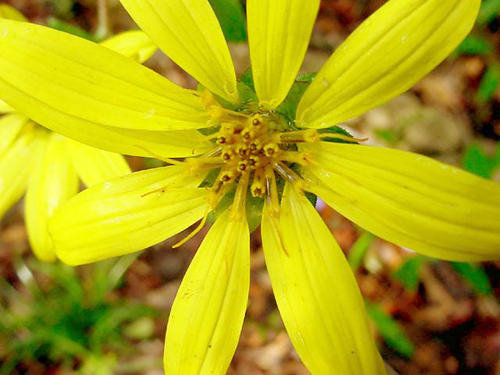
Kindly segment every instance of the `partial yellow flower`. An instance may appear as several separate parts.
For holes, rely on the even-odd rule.
[[[50,262],[57,260],[48,230],[48,222],[59,206],[78,193],[80,180],[88,187],[115,177],[132,172],[125,160],[121,155],[91,147],[48,131],[32,121],[25,115],[18,113],[4,102],[0,100],[0,113],[6,114],[0,118],[0,218],[26,191],[25,208],[25,218],[29,241],[36,256],[41,260]],[[141,62],[146,60],[158,49],[143,32],[133,31],[120,34],[103,42],[103,45],[135,60]],[[25,22],[26,18],[14,8],[6,5],[0,5],[0,17]]]
[[[74,139],[112,151],[157,157],[172,165],[128,175],[92,187],[67,202],[49,223],[57,255],[69,264],[81,264],[136,251],[172,236],[201,219],[200,229],[212,210],[218,217],[203,242],[182,283],[170,315],[165,344],[165,374],[224,374],[229,366],[242,325],[249,285],[249,234],[254,218],[260,214],[265,257],[280,313],[299,356],[313,374],[385,375],[386,371],[372,337],[359,290],[344,255],[304,193],[316,194],[349,218],[382,238],[438,258],[470,261],[500,258],[500,186],[420,155],[354,144],[359,141],[332,127],[402,93],[428,73],[452,51],[471,29],[479,8],[480,0],[391,0],[365,21],[331,57],[296,104],[286,99],[299,70],[318,9],[318,1],[247,0],[249,43],[255,93],[242,82],[237,82],[224,38],[207,0],[121,0],[134,19],[169,56],[202,84],[200,91],[184,90],[153,72],[93,43],[40,27],[0,21],[0,95],[8,104],[48,127]]]

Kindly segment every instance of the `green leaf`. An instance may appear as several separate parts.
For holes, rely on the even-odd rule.
[[[494,51],[494,47],[488,40],[483,37],[477,35],[471,34],[462,42],[456,50],[456,53],[462,54],[477,55],[485,55],[489,54]]]
[[[481,80],[479,88],[475,96],[475,100],[480,103],[485,103],[491,100],[495,94],[500,85],[500,66],[496,65],[491,65],[493,66],[488,67]]]
[[[238,0],[209,0],[220,23],[226,40],[230,42],[245,42],[247,39],[245,18],[245,14],[241,2]]]
[[[401,282],[405,287],[407,289],[411,291],[415,291],[419,283],[419,277],[420,269],[425,260],[424,256],[417,255],[407,260],[401,267],[400,267],[392,273],[392,276]]]
[[[499,141],[496,152],[493,158],[493,163],[495,168],[500,167],[500,143]]]
[[[52,28],[61,31],[83,38],[95,42],[99,42],[94,36],[78,27],[54,17],[49,17],[47,20],[47,25]]]
[[[68,19],[74,17],[73,10],[73,9],[75,5],[75,0],[52,0],[52,9],[53,13]]]
[[[491,178],[493,171],[495,167],[495,160],[488,157],[481,146],[478,144],[471,144],[466,150],[463,157],[462,163],[464,169],[472,173],[487,179]]]
[[[470,264],[472,263],[451,262],[452,267],[468,282],[475,292],[483,295],[488,296],[492,294],[493,290],[488,277],[480,265]]]
[[[348,261],[352,269],[355,270],[359,267],[365,255],[371,244],[375,238],[375,236],[369,232],[364,231],[357,240],[351,248],[348,255]]]
[[[375,136],[376,136],[381,139],[392,145],[395,145],[401,138],[399,134],[395,131],[391,129],[375,129],[374,132]]]
[[[380,335],[384,338],[388,346],[407,358],[411,358],[415,350],[414,345],[408,337],[402,328],[392,317],[382,310],[379,306],[366,302],[367,313],[370,317],[376,326]]]
[[[483,0],[477,20],[477,24],[478,23],[482,25],[486,25],[490,23],[497,18],[500,14],[500,0]]]

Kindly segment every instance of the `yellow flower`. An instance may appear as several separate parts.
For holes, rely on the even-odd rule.
[[[390,0],[360,26],[331,57],[302,96],[293,119],[281,106],[292,86],[305,54],[320,0],[247,0],[248,32],[256,101],[247,87],[237,81],[228,48],[208,0],[120,0],[135,20],[162,50],[203,85],[203,90],[191,91],[179,87],[155,73],[115,53],[91,43],[38,26],[0,21],[0,96],[12,106],[47,127],[82,142],[112,151],[141,156],[155,155],[173,165],[132,174],[92,187],[67,202],[49,223],[57,255],[69,264],[80,264],[137,251],[179,233],[214,210],[220,213],[186,272],[170,315],[165,344],[165,374],[223,374],[227,369],[237,344],[245,313],[249,284],[249,218],[260,201],[264,252],[279,310],[291,339],[305,365],[314,374],[386,374],[371,334],[360,293],[340,248],[303,192],[315,193],[340,212],[373,233],[395,243],[439,258],[468,261],[490,260],[500,256],[500,186],[457,169],[412,153],[329,141],[354,139],[332,132],[331,127],[383,103],[406,90],[441,62],[470,31],[478,11],[480,0]]]
[[[30,244],[36,256],[43,261],[55,261],[56,257],[48,231],[48,222],[60,205],[78,193],[79,179],[88,187],[115,177],[130,173],[130,168],[121,155],[91,147],[46,130],[0,100],[0,138],[0,218],[26,191],[25,206],[25,218]],[[150,57],[157,49],[145,34],[139,31],[123,33],[107,40],[101,44],[127,56],[143,61]],[[14,8],[7,5],[0,5],[0,18],[10,19],[27,22],[26,18]]]

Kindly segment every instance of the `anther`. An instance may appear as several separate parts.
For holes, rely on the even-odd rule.
[[[244,172],[242,171],[246,171],[248,168],[248,163],[245,161],[243,161],[238,164],[238,170]]]
[[[222,152],[221,156],[224,161],[229,161],[233,159],[233,157],[234,153],[232,149],[226,149]]]
[[[259,169],[254,172],[252,184],[250,188],[250,191],[253,197],[258,197],[262,198],[265,192],[264,177],[264,173],[263,169]]]
[[[261,166],[261,158],[259,157],[254,156],[250,156],[248,159],[248,164],[254,169],[255,169]]]
[[[255,132],[251,130],[247,129],[243,129],[245,130],[242,130],[241,135],[245,140],[249,140],[255,137]]]
[[[223,171],[222,173],[221,171],[220,179],[224,185],[225,184],[226,184],[233,180],[235,176],[235,173],[231,171]]]
[[[259,115],[257,114],[253,116],[251,120],[251,125],[258,127],[262,125],[262,117]]]
[[[248,151],[248,149],[246,145],[244,144],[239,144],[238,146],[237,144],[236,150],[237,154],[241,157],[243,157],[247,155]]]
[[[269,144],[265,145],[263,150],[265,155],[268,157],[272,157],[272,156],[276,155],[279,150],[279,148],[277,144],[273,143],[267,143]]]
[[[226,144],[227,142],[227,138],[223,136],[219,136],[217,139],[217,143],[220,144]]]

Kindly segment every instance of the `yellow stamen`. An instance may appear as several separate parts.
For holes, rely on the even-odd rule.
[[[316,129],[310,129],[306,130],[295,131],[289,132],[279,133],[273,136],[273,140],[279,143],[301,143],[305,142],[310,143],[320,140],[320,136]]]
[[[266,144],[263,149],[266,156],[269,157],[275,156],[278,152],[280,150],[278,145],[276,143],[272,142],[271,142],[267,144]]]
[[[278,192],[275,173],[271,165],[267,165],[265,169],[266,185],[266,193],[267,197],[266,202],[271,216],[278,217],[280,212],[280,209]]]
[[[307,184],[304,180],[285,164],[281,162],[274,162],[273,165],[275,171],[284,179],[289,182],[300,192],[304,191],[307,186]]]
[[[284,151],[280,153],[279,157],[280,161],[287,161],[285,162],[295,163],[304,166],[310,165],[311,164],[310,160],[310,156],[308,153],[295,151]]]
[[[191,171],[196,171],[202,169],[213,169],[222,167],[224,165],[224,161],[219,157],[207,157],[205,158],[198,158],[186,160],[189,166]]]
[[[187,236],[183,239],[172,246],[172,248],[177,248],[181,246],[191,239],[192,238],[198,233],[199,233],[204,226],[208,218],[209,210],[204,216],[197,227]]]
[[[231,218],[238,221],[242,220],[245,216],[245,211],[246,198],[249,181],[250,173],[243,173],[240,177],[234,199],[233,204],[231,208]]]
[[[166,163],[171,164],[178,165],[186,163],[184,161],[180,161],[173,159],[167,158],[157,154],[140,145],[135,145],[136,147],[141,149],[148,153],[153,157]]]
[[[252,184],[250,188],[251,193],[253,197],[258,197],[262,198],[264,195],[266,191],[264,183],[264,171],[261,169],[259,169],[254,172]]]

